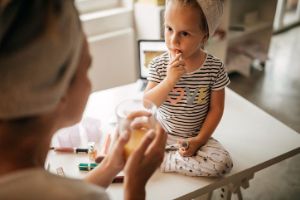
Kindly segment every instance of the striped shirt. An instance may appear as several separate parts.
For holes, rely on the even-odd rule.
[[[206,117],[208,112],[210,101],[210,95],[212,90],[218,90],[222,89],[230,83],[227,73],[225,72],[224,65],[219,59],[207,53],[206,59],[202,66],[192,73],[188,73],[183,75],[169,94],[167,100],[159,107],[157,115],[158,119],[162,124],[163,127],[172,135],[186,138],[196,136],[199,132]],[[149,72],[148,81],[159,83],[166,77],[168,64],[170,60],[170,55],[166,52],[152,60],[149,65]]]

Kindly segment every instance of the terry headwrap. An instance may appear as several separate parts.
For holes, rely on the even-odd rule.
[[[209,31],[209,35],[210,37],[213,36],[214,33],[218,26],[220,22],[221,17],[223,13],[223,2],[220,0],[197,0],[197,1],[201,8],[204,15],[205,15]]]
[[[55,15],[44,32],[40,34],[28,43],[17,49],[6,53],[0,54],[0,119],[10,119],[30,116],[53,110],[65,93],[76,70],[83,41],[83,36],[80,23],[77,12],[71,0],[64,0],[61,13],[57,16]],[[0,44],[1,46],[7,32],[14,22],[14,18],[19,9],[10,9],[14,12],[7,12],[6,9],[10,8],[10,1],[6,0],[0,7]]]

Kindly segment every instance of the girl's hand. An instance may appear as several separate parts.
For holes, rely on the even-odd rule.
[[[181,147],[180,146],[179,151],[178,149],[180,155],[184,157],[190,157],[195,155],[201,146],[205,144],[204,142],[201,142],[194,137],[193,138],[185,139],[187,140],[182,140],[178,141]]]
[[[175,85],[181,77],[182,75],[186,73],[185,64],[185,63],[181,58],[182,54],[180,53],[178,54],[176,54],[176,56],[170,63],[167,67],[167,75],[166,79],[172,84]]]

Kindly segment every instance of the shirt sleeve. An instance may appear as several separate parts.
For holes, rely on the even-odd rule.
[[[152,82],[159,83],[162,81],[162,76],[161,78],[160,74],[158,70],[158,63],[157,58],[154,58],[149,64],[148,66],[149,70],[149,74],[147,78],[147,80]]]
[[[220,67],[220,70],[219,70],[217,75],[214,81],[212,86],[212,90],[219,90],[225,88],[228,84],[229,86],[230,82],[227,72],[225,70],[223,62]]]

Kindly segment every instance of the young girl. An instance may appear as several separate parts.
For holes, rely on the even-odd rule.
[[[222,2],[219,0],[168,0],[166,4],[165,17],[165,42],[168,48],[167,52],[158,57],[154,58],[150,64],[150,74],[148,78],[149,82],[145,90],[144,98],[152,101],[159,107],[158,114],[158,118],[168,133],[167,151],[161,168],[162,172],[176,172],[192,176],[221,176],[230,171],[233,165],[229,154],[222,146],[219,142],[211,137],[222,116],[224,107],[224,89],[230,82],[228,77],[224,69],[223,63],[217,58],[205,52],[203,49],[205,43],[214,32],[222,15]]]

